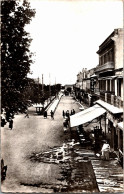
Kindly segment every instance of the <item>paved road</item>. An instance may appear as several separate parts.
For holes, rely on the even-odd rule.
[[[63,183],[63,191],[65,184],[67,190],[67,177],[62,182],[62,165],[70,165],[70,162],[64,162],[63,164],[56,164],[57,159],[53,162],[49,162],[49,158],[47,161],[43,161],[41,158],[45,159],[46,158],[44,154],[50,150],[54,153],[54,149],[56,148],[60,150],[64,142],[67,144],[70,143],[72,138],[76,138],[76,133],[70,133],[69,129],[65,136],[63,129],[63,124],[62,111],[70,110],[74,108],[76,112],[79,112],[79,105],[72,97],[68,96],[63,96],[56,110],[55,115],[55,119],[53,120],[49,117],[45,119],[41,116],[35,115],[35,108],[30,108],[29,113],[29,118],[24,118],[25,115],[16,115],[14,121],[14,126],[13,130],[9,130],[7,125],[1,129],[1,148],[2,152],[1,154],[4,159],[5,163],[8,167],[6,180],[3,182],[1,187],[3,192],[47,192],[47,193],[55,191],[61,187]],[[83,168],[83,173],[87,174],[87,178],[91,173],[91,179],[95,187],[91,184],[93,190],[97,190],[96,186],[93,180],[94,178],[93,170],[92,173],[88,172],[88,167],[85,173]],[[69,147],[67,155],[69,154],[73,155],[71,147]],[[44,155],[43,157],[39,157],[40,163],[37,159],[38,154]],[[32,155],[36,156],[35,157],[35,163],[31,159]],[[77,180],[83,179],[80,174],[80,179],[78,176]],[[71,188],[74,192],[75,188],[73,183],[73,189]],[[72,167],[76,164],[71,162]],[[82,187],[78,187],[79,191]],[[78,157],[78,155],[75,156]]]

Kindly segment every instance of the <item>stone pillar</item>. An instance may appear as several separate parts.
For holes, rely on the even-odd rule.
[[[117,96],[117,79],[115,79],[115,96]]]
[[[110,80],[110,91],[112,91],[112,80]]]
[[[114,105],[114,95],[111,95],[111,104]]]
[[[107,102],[107,93],[105,93],[105,102]]]
[[[108,83],[106,79],[106,92],[108,89]]]
[[[108,128],[108,118],[106,116],[106,133],[109,133]]]

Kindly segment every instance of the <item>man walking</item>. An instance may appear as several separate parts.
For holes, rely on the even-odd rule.
[[[51,109],[51,113],[50,111],[51,115],[51,119],[54,119],[54,113]]]
[[[47,118],[47,111],[44,111],[44,119]]]
[[[12,131],[13,126],[13,122],[12,118],[9,122],[9,127]]]
[[[26,113],[25,117],[26,119],[26,117],[29,118],[28,110],[26,110],[25,113]]]

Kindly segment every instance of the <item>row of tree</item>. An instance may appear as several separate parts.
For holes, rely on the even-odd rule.
[[[36,82],[32,79],[28,79],[28,84],[24,94],[26,96],[24,97],[27,103],[29,102],[30,105],[30,101],[32,103],[44,103],[45,101],[46,100],[52,96],[54,96],[58,95],[58,91],[59,92],[61,88],[61,84],[51,85],[52,86],[48,85],[43,85],[42,87],[42,84],[38,83],[34,83]]]

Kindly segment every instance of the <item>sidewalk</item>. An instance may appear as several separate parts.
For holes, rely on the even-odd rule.
[[[111,158],[111,155],[109,161],[105,161],[103,160],[99,157],[95,156],[95,153],[93,157],[87,156],[90,158],[94,171],[96,179],[98,186],[100,192],[116,193],[123,192],[124,190],[123,174],[124,172],[121,166],[118,161],[118,158]],[[99,126],[99,122],[95,119],[93,123],[92,121],[89,125],[84,125],[84,130],[90,130],[94,128],[92,127]],[[104,132],[105,132],[105,121],[102,119],[101,125]],[[84,104],[82,105],[86,108],[88,108],[88,106]],[[78,100],[75,100],[81,105]],[[108,136],[108,134],[105,135]],[[83,148],[82,151],[83,153]]]
[[[124,191],[123,176],[123,171],[122,167],[118,163],[116,159],[110,158],[110,160],[108,161],[103,160],[96,156],[94,152],[91,150],[87,150],[84,148],[80,147],[79,149],[78,147],[78,152],[82,158],[85,157],[90,160],[94,171],[95,176],[99,191],[100,192],[117,193],[122,192]]]
[[[116,159],[109,158],[111,159],[109,161],[105,161],[100,159],[95,158],[97,159],[91,160],[91,161],[94,171],[96,178],[96,179],[98,186],[100,192],[116,193],[120,192],[124,192],[123,175],[123,170],[122,168],[118,163]]]
[[[51,111],[52,110],[55,114],[55,111],[58,105],[60,100],[61,100],[62,94],[60,93],[57,98],[55,98],[53,102],[48,106],[46,110],[48,113],[49,116]]]

